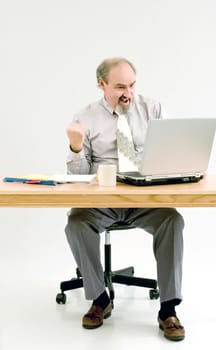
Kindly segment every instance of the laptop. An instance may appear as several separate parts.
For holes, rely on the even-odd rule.
[[[117,181],[140,186],[151,185],[181,183],[196,182],[203,178],[204,174],[208,167],[210,157],[215,135],[216,125],[216,119],[204,118],[181,118],[177,119],[159,119],[149,120],[147,131],[144,143],[144,149],[141,162],[140,172],[135,171],[129,172],[117,172]]]

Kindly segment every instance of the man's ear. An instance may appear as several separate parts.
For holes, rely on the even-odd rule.
[[[99,89],[100,87],[103,91],[104,89],[105,83],[103,79],[101,78],[98,79],[98,83]]]

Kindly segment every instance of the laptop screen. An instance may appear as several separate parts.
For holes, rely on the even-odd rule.
[[[196,173],[203,174],[207,169],[215,134],[216,124],[216,119],[204,118],[181,118],[177,119],[168,119],[150,120],[148,126],[144,147],[140,172],[143,175],[151,176],[168,175],[177,175],[194,174]]]

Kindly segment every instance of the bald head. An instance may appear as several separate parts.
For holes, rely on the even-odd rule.
[[[136,70],[133,64],[128,60],[122,57],[111,57],[113,58],[108,58],[101,62],[99,66],[97,67],[96,74],[98,84],[99,84],[101,79],[106,83],[108,83],[108,76],[111,69],[115,67],[124,63],[128,64],[132,69],[135,74],[136,74]]]

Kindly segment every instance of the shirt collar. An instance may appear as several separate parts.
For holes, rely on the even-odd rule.
[[[112,115],[114,111],[113,109],[108,103],[104,97],[102,99],[102,103],[106,110],[107,109]]]

